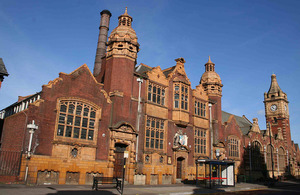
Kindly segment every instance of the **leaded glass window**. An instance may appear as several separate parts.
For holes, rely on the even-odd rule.
[[[67,100],[65,101],[61,101],[59,105],[58,119],[57,130],[57,136],[67,137],[72,138],[86,140],[94,140],[94,136],[96,116],[96,109],[90,105],[88,104],[76,101],[71,101]]]

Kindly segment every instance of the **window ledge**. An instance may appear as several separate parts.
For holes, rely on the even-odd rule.
[[[56,144],[69,145],[73,146],[88,147],[96,148],[97,147],[96,144],[92,143],[82,143],[84,142],[88,142],[86,141],[79,141],[72,138],[69,140],[55,140],[51,143]],[[91,140],[90,142],[92,142]]]
[[[166,108],[166,109],[168,108],[164,105],[159,104],[152,102],[148,100],[147,99],[146,103],[157,106],[164,108]]]

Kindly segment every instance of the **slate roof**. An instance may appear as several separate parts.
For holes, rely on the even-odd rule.
[[[174,70],[176,66],[175,66],[168,68],[164,70],[163,71],[164,74],[167,78],[169,74]]]
[[[297,143],[295,143],[294,146],[295,146],[295,150],[298,151],[299,147]]]
[[[136,67],[135,71],[141,75],[143,76],[147,76],[146,73],[147,72],[152,70],[152,68],[142,63],[140,65]]]
[[[143,76],[147,76],[146,73],[147,72],[152,70],[152,67],[149,66],[142,63],[136,67],[135,72]],[[172,66],[172,67],[162,70],[164,75],[166,76],[166,79],[170,73],[174,70],[176,66]]]
[[[3,61],[1,57],[0,60],[0,75],[7,76],[9,75],[7,71]]]
[[[230,116],[233,115],[243,134],[246,135],[250,130],[252,126],[252,123],[250,121],[243,117],[237,116],[227,112],[223,111],[222,112],[222,123],[223,123],[227,122]]]

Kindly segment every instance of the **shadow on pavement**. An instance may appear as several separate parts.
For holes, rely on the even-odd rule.
[[[83,190],[77,191],[68,190],[64,190],[62,191],[58,191],[55,193],[49,193],[46,195],[100,195],[98,194],[105,195],[116,195],[116,194],[106,190],[90,191]]]

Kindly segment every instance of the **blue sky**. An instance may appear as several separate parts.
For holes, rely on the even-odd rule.
[[[292,136],[295,142],[300,143],[300,100],[300,92],[297,80],[300,70],[300,1],[296,0],[253,0],[249,1],[237,0],[191,1],[167,0],[142,0],[136,1],[114,0],[81,1],[77,0],[61,1],[35,1],[31,0],[23,1],[12,0],[8,1],[0,0],[0,54],[10,75],[4,80],[0,93],[0,110],[17,101],[17,96],[24,96],[41,91],[41,86],[58,77],[59,72],[69,73],[83,64],[87,64],[93,71],[100,19],[100,12],[104,9],[110,10],[112,14],[109,32],[117,26],[117,17],[123,13],[127,5],[129,15],[133,16],[133,26],[138,36],[141,50],[138,54],[138,63],[165,68],[175,65],[175,58],[184,57],[186,61],[185,68],[193,88],[198,85],[209,55],[216,66],[216,72],[220,75],[224,85],[223,89],[222,110],[238,115],[245,115],[248,119],[259,118],[260,129],[265,129],[263,94],[268,91],[271,80],[271,74],[275,73],[280,87],[288,95]]]

